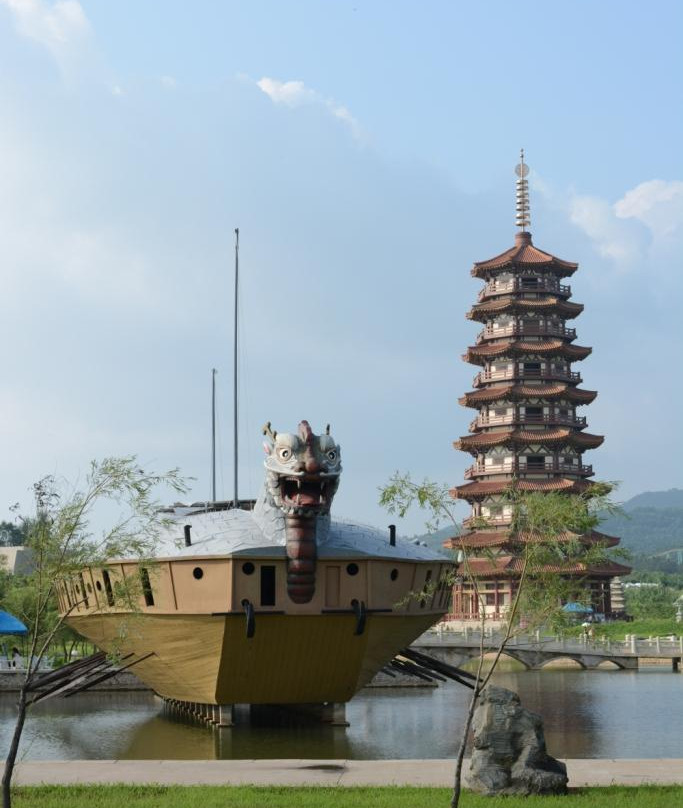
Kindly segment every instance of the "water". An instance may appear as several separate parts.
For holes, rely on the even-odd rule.
[[[266,724],[248,720],[246,708],[236,709],[237,726],[218,730],[168,715],[161,702],[149,693],[94,693],[49,701],[36,707],[26,724],[21,750],[22,759],[172,759],[345,758],[352,759],[447,758],[455,755],[470,691],[451,682],[436,689],[393,688],[363,690],[347,707],[348,729],[295,721],[288,717]],[[587,672],[567,669],[497,673],[494,681],[519,693],[524,706],[543,715],[549,753],[562,758],[683,758],[683,676],[661,667],[629,671],[600,670]],[[13,724],[13,693],[0,696],[0,749],[7,749]]]

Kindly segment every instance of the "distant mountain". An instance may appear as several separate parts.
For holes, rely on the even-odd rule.
[[[450,557],[453,551],[443,548],[443,542],[455,535],[457,532],[453,526],[451,525],[439,529],[433,533],[429,533],[413,537],[407,541],[417,541],[426,543],[432,549],[446,556]]]
[[[635,509],[644,508],[664,509],[679,508],[683,509],[683,489],[672,488],[666,491],[643,492],[624,502],[622,506],[624,510],[629,512]]]

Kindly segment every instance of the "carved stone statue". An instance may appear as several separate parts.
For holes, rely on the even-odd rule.
[[[547,754],[541,717],[522,707],[518,694],[504,688],[490,685],[482,692],[473,720],[474,746],[466,785],[473,791],[487,795],[504,794],[565,794],[568,779],[565,765]]]

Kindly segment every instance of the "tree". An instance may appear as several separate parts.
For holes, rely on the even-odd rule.
[[[34,554],[34,571],[25,578],[25,585],[15,593],[17,611],[29,629],[28,660],[19,691],[17,719],[6,761],[2,783],[3,808],[11,807],[11,781],[22,732],[30,702],[30,694],[40,666],[50,645],[66,627],[65,619],[80,602],[75,602],[65,614],[58,615],[56,605],[56,588],[61,581],[89,566],[98,565],[113,557],[145,558],[153,552],[159,520],[157,503],[152,496],[157,486],[166,486],[181,494],[187,487],[176,469],[157,475],[141,469],[134,456],[92,461],[82,489],[75,490],[52,476],[44,477],[34,485],[35,512],[22,520],[25,544]],[[132,579],[116,588],[115,598],[134,613],[137,608],[140,588]],[[94,516],[102,519],[101,506],[111,509],[113,504],[121,514],[112,527],[96,532],[92,526]]]
[[[585,596],[585,582],[575,571],[610,560],[605,547],[581,538],[590,534],[600,521],[602,515],[616,510],[608,498],[613,484],[595,483],[581,494],[522,492],[512,483],[506,495],[513,508],[508,542],[513,545],[519,558],[519,574],[516,591],[509,609],[488,671],[484,672],[484,632],[486,620],[485,601],[477,576],[473,572],[469,550],[462,538],[454,512],[454,503],[447,487],[428,480],[419,483],[413,482],[409,475],[396,472],[380,493],[380,504],[401,518],[414,506],[429,512],[427,530],[436,531],[443,521],[450,522],[459,541],[457,569],[449,584],[454,584],[457,578],[469,582],[479,605],[481,640],[479,661],[456,760],[451,808],[458,808],[461,794],[462,769],[467,741],[476,707],[481,693],[488,683],[507,645],[523,623],[526,631],[548,625],[557,630],[566,625],[568,618],[561,605]],[[481,519],[476,526],[487,527],[486,521]],[[490,551],[486,553],[492,561],[495,555]]]
[[[22,527],[11,522],[5,521],[0,521],[0,546],[21,546],[24,542],[25,537]]]
[[[625,590],[626,611],[636,619],[665,618],[673,619],[676,613],[675,602],[680,594],[680,590],[666,586],[660,583],[647,583],[638,587],[630,587]]]

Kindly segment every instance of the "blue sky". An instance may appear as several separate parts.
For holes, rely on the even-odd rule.
[[[592,432],[606,435],[605,446],[586,455],[602,479],[622,480],[622,498],[646,490],[683,486],[680,367],[683,219],[681,76],[682,4],[675,2],[481,2],[101,2],[0,0],[0,332],[4,356],[0,403],[0,519],[15,500],[28,504],[30,482],[49,472],[77,481],[91,458],[133,452],[152,467],[178,466],[195,479],[193,496],[208,496],[210,368],[219,368],[220,452],[219,493],[231,494],[232,240],[235,225],[241,228],[243,270],[241,493],[256,495],[261,479],[260,427],[266,419],[285,432],[305,417],[319,430],[329,421],[342,449],[345,470],[335,509],[338,514],[381,525],[391,520],[377,507],[377,489],[396,468],[457,485],[470,459],[450,447],[473,416],[456,403],[476,371],[459,359],[478,329],[463,316],[480,288],[468,268],[510,246],[514,235],[514,165],[522,145],[532,168],[532,229],[536,245],[582,265],[572,282],[574,299],[585,304],[576,342],[595,347],[581,367],[585,387],[601,393],[585,413]],[[404,521],[407,533],[422,528],[418,514]]]

